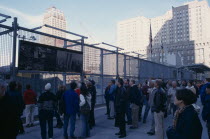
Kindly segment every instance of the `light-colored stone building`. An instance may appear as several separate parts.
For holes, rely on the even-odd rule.
[[[200,1],[194,0],[196,1],[189,2],[177,7],[172,7],[172,10],[168,11],[165,15],[149,19],[144,17],[138,17],[123,21],[118,23],[117,32],[117,40],[118,46],[122,47],[128,51],[134,50],[144,55],[147,48],[147,57],[148,59],[159,63],[163,63],[167,64],[180,66],[184,65],[188,65],[200,63],[210,66],[210,23],[210,9],[207,1],[205,0]],[[149,37],[150,35],[150,25],[151,23],[152,37],[153,38],[152,45],[152,54],[151,54]],[[135,23],[138,23],[138,26],[144,26],[144,31],[137,29]],[[132,36],[137,36],[139,37],[132,38]]]

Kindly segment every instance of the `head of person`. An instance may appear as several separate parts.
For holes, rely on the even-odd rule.
[[[187,86],[187,84],[185,80],[182,81],[182,86]]]
[[[111,84],[114,85],[115,85],[115,80],[111,80]]]
[[[206,88],[206,94],[209,94],[210,96],[210,84],[208,84]]]
[[[123,86],[124,82],[123,79],[119,78],[117,83],[118,87],[119,87]]]
[[[131,87],[133,85],[135,85],[135,80],[131,80],[130,83]]]
[[[177,90],[175,97],[175,99],[174,104],[180,108],[182,108],[186,106],[190,105],[196,102],[197,98],[196,96],[191,90],[187,89],[179,89],[181,90]]]
[[[64,91],[65,90],[65,86],[64,85],[60,85],[59,87],[59,91]]]
[[[83,81],[81,84],[80,91],[82,95],[87,96],[88,92],[88,90],[86,85]]]
[[[142,87],[142,83],[139,83],[138,86],[139,89],[143,88]]]
[[[177,82],[175,81],[172,82],[172,87],[175,88],[177,87]]]
[[[7,85],[5,81],[1,80],[0,81],[0,97],[3,97],[5,94]]]
[[[75,90],[77,87],[77,83],[74,81],[73,80],[70,84],[70,88],[73,90]]]
[[[161,88],[162,84],[162,80],[158,79],[156,79],[154,85],[156,88]]]
[[[170,79],[167,84],[170,86],[172,86],[172,81]]]
[[[210,82],[210,78],[206,78],[204,82],[206,83]]]
[[[187,86],[191,87],[193,85],[193,81],[188,81]]]
[[[149,85],[150,88],[154,88],[154,86],[155,80],[150,80]]]
[[[11,91],[15,91],[17,88],[17,83],[15,81],[11,81],[9,84],[9,90]]]
[[[124,85],[129,85],[130,84],[130,80],[129,79],[125,79],[124,81]]]
[[[93,84],[89,81],[87,81],[86,85],[87,83],[87,87],[91,87],[92,85]]]
[[[109,81],[108,86],[111,86],[112,84],[112,82],[110,82]]]
[[[27,90],[31,89],[31,85],[29,84],[27,84],[26,87]]]
[[[45,86],[45,91],[50,91],[51,89],[51,83],[47,83]]]

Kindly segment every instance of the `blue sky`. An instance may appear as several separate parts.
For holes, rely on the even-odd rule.
[[[103,41],[114,44],[116,43],[116,26],[117,22],[126,19],[138,16],[152,17],[159,16],[163,15],[166,11],[170,10],[172,6],[178,6],[185,2],[193,0],[0,0],[0,12],[5,14],[18,17],[19,23],[21,26],[25,26],[31,28],[36,27],[42,24],[41,20],[41,16],[47,8],[54,6],[59,9],[63,11],[66,17],[67,21],[67,29],[73,32],[85,35],[89,37],[91,36],[92,40],[100,42]],[[6,24],[11,24],[11,22],[7,22]],[[207,1],[210,3],[210,0]]]

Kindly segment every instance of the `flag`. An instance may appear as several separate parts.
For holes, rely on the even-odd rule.
[[[152,37],[152,33],[151,24],[151,20],[150,22],[150,40],[149,38],[150,44],[151,55],[152,57],[152,40],[153,42]]]

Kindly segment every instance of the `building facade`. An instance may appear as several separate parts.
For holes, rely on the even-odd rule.
[[[210,46],[210,9],[207,0],[200,1],[194,0],[196,1],[189,2],[177,7],[172,7],[172,10],[168,11],[165,15],[149,19],[141,17],[134,18],[139,24],[138,26],[146,25],[143,31],[138,29],[134,30],[131,29],[135,28],[135,24],[130,24],[129,29],[126,24],[130,23],[131,19],[119,22],[118,27],[117,39],[118,45],[129,51],[133,49],[142,54],[145,54],[144,50],[148,51],[146,54],[148,59],[155,62],[178,66],[195,64],[202,63],[210,67],[210,51],[209,52]],[[152,36],[152,52],[151,54],[150,39],[150,26],[151,24]],[[130,36],[129,32],[131,32],[136,36],[140,33],[139,38],[134,39],[130,39],[131,34]],[[142,44],[138,43],[140,41],[144,42]]]

